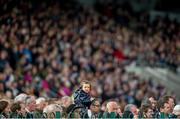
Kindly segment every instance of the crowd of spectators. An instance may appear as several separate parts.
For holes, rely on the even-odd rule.
[[[110,99],[118,100],[121,105],[134,104],[139,108],[144,97],[153,96],[157,98],[163,95],[167,94],[167,90],[160,84],[155,84],[150,80],[141,80],[141,77],[133,73],[127,73],[124,67],[133,62],[136,62],[141,65],[168,67],[176,71],[179,66],[180,57],[179,56],[180,40],[179,23],[175,21],[171,21],[167,18],[163,18],[159,17],[153,21],[150,21],[148,13],[134,13],[129,9],[112,4],[103,4],[97,3],[95,8],[88,7],[84,7],[78,4],[66,4],[50,3],[34,4],[27,2],[20,1],[17,6],[12,7],[10,11],[1,17],[0,26],[0,92],[1,98],[5,98],[14,99],[19,93],[24,93],[38,97],[59,98],[67,95],[70,96],[75,89],[79,86],[80,81],[84,80],[88,80],[92,82],[91,96],[98,98],[103,102]],[[3,7],[5,12],[10,7]]]
[[[93,98],[90,103],[89,107],[86,108],[82,107],[74,102],[72,98],[68,96],[64,96],[61,98],[51,99],[53,98],[49,99],[43,97],[39,97],[37,98],[33,95],[28,95],[24,93],[22,93],[18,95],[13,99],[6,99],[0,100],[0,117],[4,119],[7,118],[131,118],[135,119],[142,118],[180,118],[180,105],[175,105],[175,101],[173,97],[171,96],[164,96],[157,100],[153,97],[148,97],[143,99],[141,104],[139,108],[134,104],[129,104],[122,106],[118,101],[114,100],[109,100],[104,103],[101,103],[97,98]]]

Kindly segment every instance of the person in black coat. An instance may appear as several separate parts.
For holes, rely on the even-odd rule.
[[[90,94],[91,84],[88,82],[83,82],[81,87],[77,90],[75,92],[73,95],[74,99],[74,103],[77,105],[84,106],[82,107],[88,108],[89,108],[89,107],[91,104],[91,98]]]
[[[90,97],[91,84],[88,82],[84,81],[81,85],[81,87],[77,90],[74,92],[73,96],[75,105],[83,107],[81,109],[81,115],[85,115],[83,114],[87,113],[87,111],[89,108],[91,104],[91,95]]]

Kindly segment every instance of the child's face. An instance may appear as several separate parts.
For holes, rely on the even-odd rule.
[[[82,90],[87,93],[91,92],[90,91],[90,84],[83,84]]]

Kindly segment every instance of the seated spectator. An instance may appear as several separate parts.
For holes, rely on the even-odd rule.
[[[106,106],[107,109],[105,113],[104,111],[103,118],[120,118],[120,115],[117,113],[118,109],[118,105],[116,101],[109,101]]]
[[[139,113],[140,114],[139,117],[142,118],[153,118],[153,112],[151,104],[146,103],[146,104],[141,105]]]
[[[38,97],[40,98],[36,99],[36,108],[40,110],[43,110],[47,105],[46,99],[42,97]]]
[[[24,93],[20,93],[22,94],[17,95],[14,99],[15,104],[17,102],[21,103],[25,103],[25,99],[26,99],[28,95]]]
[[[157,102],[153,96],[152,96],[148,98],[151,104],[153,111],[153,118],[155,118],[159,113],[157,106]]]
[[[7,114],[9,113],[7,109],[8,109],[9,103],[8,101],[4,100],[0,100],[0,118],[8,118],[8,115]]]
[[[33,114],[36,108],[36,101],[33,96],[27,96],[25,100],[25,106],[26,114],[26,118],[33,118]]]
[[[101,107],[100,103],[97,99],[93,99],[95,100],[92,100],[92,102],[90,106],[90,110],[89,108],[87,112],[84,116],[84,118],[101,118],[102,116],[101,112],[100,111],[100,107]]]
[[[23,114],[21,112],[21,107],[20,103],[13,103],[10,108],[11,109],[10,118],[23,118]]]
[[[168,103],[170,107],[170,111],[169,116],[171,118],[176,118],[176,115],[173,114],[173,110],[175,105],[175,100],[172,96],[168,95],[163,96],[166,98],[168,98]]]
[[[123,116],[123,118],[136,118],[138,116],[137,107],[135,105],[131,104],[127,104],[124,109]]]
[[[63,110],[62,106],[57,104],[51,104],[47,106],[43,109],[43,113],[46,113],[48,117],[44,117],[47,118],[60,118],[60,114],[62,114]]]
[[[43,110],[47,105],[46,99],[42,97],[40,97],[36,99],[36,109],[34,111],[34,116],[36,116],[36,118],[41,118],[43,114]]]
[[[79,118],[83,117],[83,115],[87,114],[85,112],[82,116],[81,111],[81,108],[84,108],[81,106],[79,106],[75,104],[71,104],[67,109],[66,111],[67,115],[66,117],[69,118]]]
[[[61,99],[61,105],[66,108],[70,106],[72,103],[73,105],[73,101],[71,97],[67,96],[63,96]]]
[[[169,118],[169,114],[171,113],[171,109],[169,103],[168,104],[169,99],[169,97],[168,99],[165,95],[165,97],[161,97],[158,102],[158,108],[160,112],[159,118]]]

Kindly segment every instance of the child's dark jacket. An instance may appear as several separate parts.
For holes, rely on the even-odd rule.
[[[84,106],[85,107],[89,107],[91,103],[91,99],[90,95],[82,90],[82,88],[79,88],[78,91],[77,89],[73,95],[74,99],[74,103],[77,105]]]

